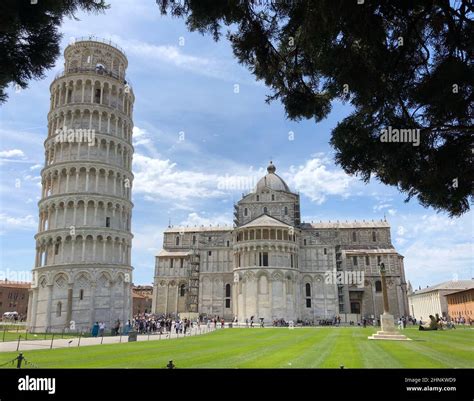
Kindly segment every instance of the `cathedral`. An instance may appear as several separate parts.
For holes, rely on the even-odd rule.
[[[390,312],[396,317],[408,314],[407,288],[403,260],[392,244],[389,223],[384,220],[376,221],[332,222],[306,223],[301,220],[299,194],[292,192],[285,182],[276,172],[276,167],[270,162],[266,175],[259,180],[255,188],[234,205],[234,226],[169,227],[164,233],[162,249],[156,257],[153,297],[153,312],[160,314],[178,314],[182,317],[218,316],[227,320],[237,320],[242,323],[253,316],[255,320],[263,318],[266,325],[277,319],[315,322],[340,316],[343,322],[377,319],[383,312],[383,303],[380,265],[385,265]]]

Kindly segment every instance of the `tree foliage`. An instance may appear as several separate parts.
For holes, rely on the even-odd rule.
[[[211,35],[218,41],[225,25],[236,59],[273,90],[267,101],[278,99],[283,103],[288,118],[295,120],[314,118],[317,123],[328,115],[333,101],[338,100],[351,103],[353,111],[333,129],[330,141],[336,152],[335,160],[347,173],[360,176],[366,182],[375,177],[385,184],[396,186],[410,198],[416,196],[422,205],[448,212],[451,216],[460,215],[469,210],[473,198],[472,189],[474,174],[472,163],[473,132],[474,80],[473,53],[474,40],[473,9],[470,0],[443,1],[395,0],[264,0],[256,1],[228,0],[224,1],[202,0],[156,0],[161,12],[185,19],[189,30]],[[409,143],[381,142],[381,134],[388,128],[421,130],[419,147]]]
[[[29,80],[43,78],[45,71],[53,66],[60,52],[60,38],[59,27],[65,16],[74,18],[74,13],[81,9],[90,12],[99,12],[109,8],[103,0],[35,0],[0,0],[0,103],[5,102],[7,98],[5,91],[9,84],[17,85],[23,89],[27,87]]]

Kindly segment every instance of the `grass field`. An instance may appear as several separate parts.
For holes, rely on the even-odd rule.
[[[23,330],[17,331],[0,331],[0,342],[17,341],[19,336],[21,336],[21,341],[26,341],[40,340],[51,339],[53,335],[49,333],[47,334],[42,333],[36,334],[27,333]],[[59,339],[64,338],[77,337],[78,335],[77,333],[71,334],[67,333],[61,334],[63,333],[56,333],[54,338]],[[86,334],[89,335],[89,333]]]
[[[142,342],[69,348],[48,350],[25,351],[24,355],[30,361],[43,368],[164,368],[169,360],[173,360],[177,368],[339,368],[342,364],[347,368],[474,368],[474,330],[469,328],[459,328],[455,330],[428,332],[420,332],[415,328],[409,328],[403,332],[414,341],[403,342],[370,340],[366,338],[374,332],[373,328],[354,328],[300,328],[292,330],[284,328],[224,329],[205,335],[174,340]],[[0,364],[14,358],[18,353],[0,353]]]

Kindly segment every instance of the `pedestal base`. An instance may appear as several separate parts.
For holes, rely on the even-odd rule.
[[[395,328],[394,319],[392,315],[388,313],[385,313],[380,316],[382,330],[373,335],[368,337],[368,339],[375,340],[386,340],[403,341],[407,341],[411,340],[404,335],[399,333]]]

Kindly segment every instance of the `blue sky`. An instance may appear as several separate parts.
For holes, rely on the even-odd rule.
[[[393,244],[405,258],[406,276],[415,288],[453,279],[473,278],[473,212],[452,220],[445,214],[421,207],[415,200],[405,203],[405,196],[393,188],[373,182],[367,185],[346,174],[333,163],[333,152],[328,143],[331,129],[350,112],[349,106],[336,102],[329,117],[316,125],[314,121],[293,122],[286,119],[280,102],[264,103],[270,90],[237,63],[225,38],[217,43],[210,37],[188,32],[183,20],[160,16],[155,1],[112,0],[110,9],[103,15],[78,14],[80,21],[64,20],[62,51],[72,38],[92,35],[114,41],[124,49],[129,61],[128,74],[136,97],[134,109],[134,174],[132,230],[134,234],[132,257],[135,284],[149,284],[153,281],[154,257],[161,247],[162,234],[170,218],[173,225],[232,224],[233,205],[251,185],[236,189],[226,187],[223,183],[242,182],[254,183],[264,172],[270,158],[293,191],[300,191],[302,216],[305,221],[371,219],[386,218],[391,223]],[[0,276],[23,277],[34,266],[34,237],[38,223],[37,203],[40,195],[40,171],[44,163],[43,142],[46,138],[47,116],[49,109],[49,85],[63,66],[62,56],[43,80],[30,82],[29,88],[18,93],[11,87],[8,102],[0,107]]]

